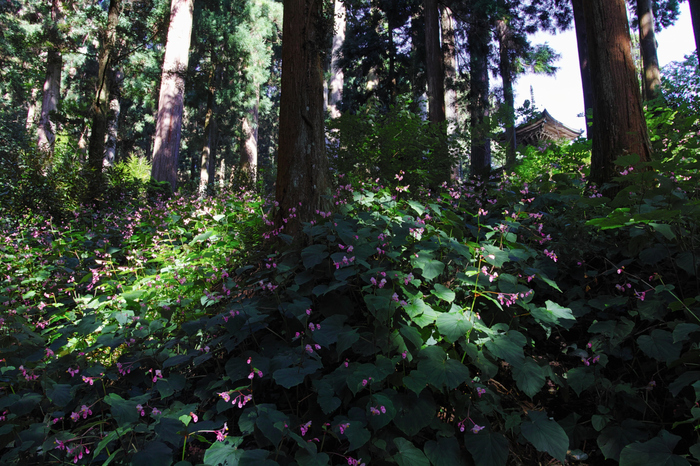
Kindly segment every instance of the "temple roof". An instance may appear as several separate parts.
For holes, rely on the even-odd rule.
[[[521,125],[516,128],[516,139],[518,144],[535,145],[542,141],[552,140],[556,141],[565,140],[572,140],[578,138],[584,132],[575,130],[565,125],[552,117],[545,108],[536,120]]]

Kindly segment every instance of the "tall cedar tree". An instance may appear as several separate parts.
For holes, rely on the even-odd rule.
[[[508,18],[501,17],[496,20],[496,31],[499,47],[499,70],[502,78],[504,103],[508,111],[506,116],[505,125],[506,159],[506,167],[511,167],[515,165],[516,159],[516,143],[515,112],[510,110],[514,108],[513,73],[511,59],[508,53],[512,47],[512,32],[508,24]]]
[[[696,46],[696,53],[700,62],[700,0],[688,0],[689,5],[690,9],[693,28]]]
[[[332,49],[330,73],[330,78],[328,86],[328,108],[331,118],[337,118],[341,116],[339,107],[342,100],[342,96],[344,79],[344,73],[339,64],[339,60],[343,43],[345,39],[346,27],[346,11],[345,4],[340,0],[335,0],[334,5],[334,33],[332,45]]]
[[[591,180],[601,185],[611,180],[616,174],[614,161],[617,157],[629,154],[637,154],[641,161],[650,161],[650,142],[647,128],[643,113],[639,85],[631,52],[631,43],[626,9],[624,0],[585,0],[584,8],[592,82],[594,90],[593,121],[593,143],[591,163]]]
[[[588,55],[588,51],[586,27],[583,6],[584,0],[572,0],[572,6],[575,24],[581,81],[584,100],[584,112],[586,120],[586,133],[588,139],[592,139],[592,122],[591,115],[594,101],[593,94],[593,89],[591,79],[590,63]]]
[[[470,59],[470,81],[469,104],[471,139],[471,176],[482,176],[488,174],[491,169],[491,160],[490,139],[488,135],[489,128],[489,72],[488,65],[490,36],[490,19],[487,13],[480,9],[473,8],[470,15],[470,22],[468,34],[468,44]]]
[[[190,40],[193,18],[194,0],[172,0],[169,26],[162,72],[152,164],[152,177],[158,181],[167,181],[171,186],[173,193],[177,188],[177,172],[184,102],[185,74],[188,64]]]
[[[291,235],[296,242],[304,242],[300,223],[311,221],[318,210],[324,209],[331,203],[325,196],[330,195],[330,184],[325,147],[322,51],[324,44],[324,27],[327,21],[323,15],[322,2],[314,0],[287,0],[284,2],[281,92],[276,191],[277,210],[275,220],[276,227],[283,227],[283,233]]]
[[[434,124],[441,124],[446,120],[445,112],[444,77],[440,39],[440,26],[438,6],[436,0],[424,0],[425,30],[426,52],[426,66],[429,121]]]
[[[63,60],[59,44],[58,22],[61,17],[61,0],[53,0],[51,10],[51,25],[48,36],[51,47],[47,54],[46,75],[43,87],[42,105],[37,128],[37,145],[41,158],[39,162],[42,169],[46,170],[53,151],[55,139],[55,123],[51,121],[51,113],[56,111],[58,107]]]
[[[121,0],[110,0],[107,25],[102,32],[102,45],[98,59],[98,73],[94,98],[91,109],[92,119],[91,133],[88,152],[88,166],[91,170],[89,191],[91,196],[96,196],[102,185],[102,171],[105,152],[105,140],[107,132],[110,97],[109,91],[113,84],[109,83],[111,76],[110,69],[114,64],[114,59]]]
[[[652,0],[637,0],[637,13],[641,54],[642,55],[643,71],[642,75],[643,81],[642,94],[645,101],[653,100],[660,96],[660,85],[661,83],[656,40],[654,30],[655,26],[654,21],[654,14],[652,8]]]

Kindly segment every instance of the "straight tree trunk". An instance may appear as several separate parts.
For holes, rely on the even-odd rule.
[[[688,0],[689,5],[690,9],[693,28],[694,35],[696,46],[696,53],[698,57],[698,61],[700,62],[700,0]]]
[[[207,94],[207,108],[204,127],[204,131],[205,143],[201,154],[200,165],[200,175],[199,192],[201,198],[206,193],[209,183],[214,181],[214,173],[215,162],[213,158],[214,146],[215,146],[216,128],[215,115],[216,109],[215,88],[214,83],[219,71],[215,69],[210,76],[209,88]]]
[[[117,152],[118,132],[119,120],[121,109],[121,86],[124,76],[120,70],[113,69],[109,80],[110,88],[109,92],[110,98],[107,116],[107,139],[105,145],[105,150],[103,166],[110,167],[116,163],[117,159]]]
[[[642,162],[650,160],[650,143],[646,123],[644,118],[638,80],[631,52],[631,44],[626,9],[624,0],[586,0],[584,4],[592,82],[594,90],[593,123],[593,143],[591,163],[591,180],[601,185],[610,181],[616,174],[614,159],[627,154],[637,154]]]
[[[516,145],[515,116],[512,65],[509,52],[512,46],[512,33],[509,28],[505,19],[498,19],[496,23],[496,27],[499,46],[499,68],[503,85],[504,101],[506,113],[505,129],[506,149],[506,167],[514,167],[516,160]]]
[[[121,4],[121,0],[110,0],[106,29],[102,33],[102,45],[98,59],[98,74],[96,84],[95,94],[91,108],[92,116],[91,134],[88,149],[88,167],[90,172],[89,191],[91,196],[95,197],[102,186],[102,172],[105,156],[105,143],[110,99],[109,92],[111,85],[109,81],[110,73],[109,68],[113,65],[112,61],[116,44],[116,36]]]
[[[457,129],[458,123],[456,90],[455,86],[457,75],[456,49],[454,21],[451,10],[443,5],[441,16],[441,22],[443,63],[445,98],[445,115],[447,123],[447,134],[448,140],[452,138]],[[461,172],[459,164],[455,164],[452,168],[451,173],[451,179],[455,180],[459,179]]]
[[[654,31],[654,18],[651,6],[651,0],[637,0],[637,7],[639,27],[640,45],[643,64],[643,97],[644,101],[650,101],[660,97],[660,74],[658,57],[657,52],[657,44]]]
[[[62,56],[59,46],[58,22],[61,16],[61,0],[53,0],[51,11],[51,28],[49,32],[49,37],[53,47],[48,51],[46,76],[43,88],[42,106],[37,129],[37,145],[40,157],[39,166],[43,172],[47,172],[53,153],[56,131],[55,125],[50,118],[50,114],[57,110],[59,101],[62,65],[63,65]]]
[[[259,102],[259,87],[255,85],[255,96],[253,102],[248,108],[242,122],[242,131],[243,135],[240,148],[240,170],[254,183],[257,177],[258,145],[258,124]]]
[[[291,235],[295,242],[303,242],[301,223],[311,221],[319,210],[326,210],[330,203],[324,196],[331,194],[325,145],[323,102],[322,44],[324,19],[322,12],[322,2],[315,0],[286,0],[284,4],[281,91],[277,164],[276,199],[278,207],[275,217],[276,228],[283,228],[283,233]]]
[[[343,43],[344,43],[346,31],[346,10],[343,1],[339,0],[335,0],[334,4],[335,22],[333,41],[332,45],[331,68],[331,73],[328,94],[328,108],[331,118],[338,118],[341,114],[338,107],[342,99],[342,95],[344,83],[344,72],[339,66],[339,60]]]
[[[28,106],[25,128],[28,131],[30,131],[34,125],[35,116],[37,104],[38,92],[38,88],[34,87],[31,91],[31,99]]]
[[[572,4],[575,24],[581,79],[584,101],[584,113],[586,124],[586,132],[588,140],[592,139],[592,122],[591,115],[594,101],[590,70],[590,64],[588,54],[587,36],[583,5],[584,0],[572,0]]]
[[[484,17],[482,12],[473,11],[471,15],[471,23],[468,34],[470,62],[470,86],[469,101],[471,140],[471,176],[485,176],[491,171],[491,159],[490,140],[488,136],[489,116],[489,77],[488,62],[490,37],[488,19]]]
[[[446,120],[445,105],[444,76],[442,65],[442,56],[440,44],[440,28],[439,13],[436,0],[424,0],[425,30],[426,58],[427,93],[428,95],[428,116],[431,123],[438,124],[442,123]]]
[[[162,72],[152,163],[152,177],[158,181],[167,181],[171,186],[173,193],[177,188],[177,172],[184,102],[185,76],[188,66],[189,50],[193,17],[194,0],[172,0],[169,26]]]

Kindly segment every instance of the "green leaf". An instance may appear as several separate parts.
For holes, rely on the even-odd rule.
[[[608,426],[600,433],[597,439],[597,444],[606,459],[612,459],[619,462],[620,457],[620,453],[625,446],[635,441],[646,438],[646,434],[632,425],[632,423],[625,421],[622,425]]]
[[[116,420],[119,427],[123,427],[130,424],[135,423],[139,420],[139,413],[136,408],[139,403],[131,400],[125,400],[120,396],[114,393],[111,393],[104,397],[104,402],[111,406],[112,417]]]
[[[683,345],[679,342],[674,343],[673,337],[671,333],[665,330],[655,329],[648,335],[642,335],[637,340],[638,345],[643,352],[649,356],[664,362],[669,363],[678,359]]]
[[[628,445],[623,448],[620,454],[619,466],[647,466],[651,465],[668,466],[689,466],[690,463],[684,458],[672,453],[675,446],[682,438],[663,430],[656,437],[644,443],[636,442]]]
[[[133,466],[172,466],[172,449],[162,442],[156,441],[146,442],[145,448],[134,454],[131,464]]]
[[[566,377],[569,387],[573,389],[579,397],[584,390],[592,386],[595,381],[595,377],[590,368],[588,367],[576,367],[566,372]]]
[[[472,324],[464,314],[458,307],[453,305],[448,313],[438,313],[436,322],[439,332],[449,341],[453,343],[460,339],[461,337],[465,337],[473,328]]]
[[[59,407],[64,407],[73,400],[73,395],[71,393],[71,384],[55,384],[54,386],[47,390],[47,397],[55,404]]]
[[[394,438],[394,443],[398,449],[398,453],[393,456],[393,458],[399,466],[430,466],[430,462],[426,457],[421,450],[416,447],[409,441],[401,437]]]
[[[513,366],[522,364],[524,360],[523,346],[526,344],[526,338],[518,331],[510,330],[505,333],[500,333],[493,335],[491,341],[487,341],[485,345],[490,352],[495,356],[504,360]]]
[[[362,423],[358,421],[349,421],[350,426],[345,429],[345,434],[350,444],[347,450],[351,451],[355,450],[361,447],[368,442],[371,437],[370,431],[364,427]]]
[[[206,450],[203,462],[211,466],[237,466],[239,462],[240,458],[244,451],[237,448],[242,443],[242,437],[235,437],[227,436],[223,442],[215,442]]]
[[[425,443],[424,450],[425,454],[433,466],[460,466],[465,464],[460,452],[460,448],[459,443],[455,437],[439,437],[437,441],[438,442],[431,440]]]
[[[207,230],[207,231],[196,236],[193,239],[193,240],[188,244],[193,245],[198,242],[203,242],[210,238],[214,233],[214,231],[212,230]]]
[[[684,372],[673,382],[669,384],[669,390],[673,396],[673,397],[677,397],[681,390],[692,383],[700,380],[700,371],[688,371]]]
[[[326,244],[315,244],[306,247],[302,250],[301,254],[303,263],[305,268],[309,269],[321,263],[324,259],[328,257],[329,255]]]
[[[394,309],[390,296],[382,295],[365,295],[364,300],[369,310],[376,319],[381,323],[386,323],[393,313]]]
[[[500,433],[486,432],[483,431],[477,434],[467,433],[464,437],[465,446],[471,455],[476,466],[503,466],[506,464],[509,452],[509,446],[508,441],[504,435]]]
[[[695,332],[700,331],[700,325],[692,323],[678,323],[673,330],[673,342],[676,343],[685,341],[689,339],[689,335]]]
[[[667,224],[649,223],[648,225],[652,227],[656,231],[662,234],[666,239],[671,240],[675,239],[677,237],[673,231],[671,226]]]
[[[545,309],[534,305],[530,305],[530,310],[533,317],[540,323],[547,326],[559,326],[568,329],[575,323],[575,318],[571,310],[551,301],[547,300]]]
[[[513,366],[513,375],[516,381],[518,388],[531,398],[537,394],[545,383],[545,377],[542,369],[534,360],[527,358],[529,359],[525,359],[524,364]]]
[[[550,420],[544,412],[540,411],[530,411],[528,414],[529,420],[524,421],[521,425],[521,432],[526,439],[539,451],[546,452],[563,463],[569,446],[569,440],[563,428],[557,422]]]
[[[394,406],[397,411],[392,422],[405,434],[409,437],[413,437],[425,427],[429,425],[436,415],[436,406],[429,391],[423,391],[421,395],[417,396],[411,393],[399,393],[394,398]]]
[[[9,408],[9,411],[19,417],[23,416],[30,413],[42,400],[43,398],[39,393],[24,393],[21,398],[13,403]]]
[[[312,374],[322,367],[322,362],[312,359],[306,359],[302,367],[295,367],[279,369],[274,372],[273,375],[274,380],[280,385],[287,389],[298,385],[302,383],[306,375]]]
[[[443,285],[438,283],[439,284],[435,284],[434,288],[431,293],[441,299],[450,303],[454,301],[455,297],[455,292],[451,290]]]
[[[425,280],[430,281],[439,276],[444,271],[445,265],[443,262],[436,260],[430,259],[428,254],[422,255],[420,253],[418,258],[412,258],[411,261],[414,268],[421,270],[421,274]]]
[[[502,250],[496,246],[492,245],[484,245],[482,255],[486,262],[496,267],[502,267],[505,263],[509,261],[509,255],[507,251]]]
[[[420,351],[421,360],[418,364],[418,370],[427,378],[428,383],[439,389],[446,387],[449,389],[454,389],[471,378],[467,367],[459,361],[454,359],[448,359],[446,354],[442,348],[435,346],[429,346]]]

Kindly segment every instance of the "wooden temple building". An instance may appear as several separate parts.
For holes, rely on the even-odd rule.
[[[552,117],[546,109],[543,110],[538,118],[534,120],[516,127],[516,138],[517,144],[530,145],[536,146],[545,141],[560,141],[565,140],[570,141],[575,139],[582,135],[583,131],[577,131],[565,125]]]

